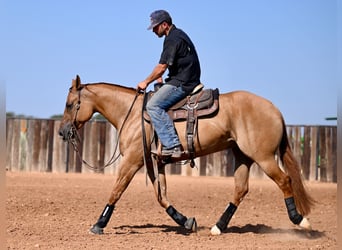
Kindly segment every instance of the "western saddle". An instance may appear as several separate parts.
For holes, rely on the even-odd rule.
[[[219,89],[204,89],[204,84],[198,84],[195,88],[188,96],[174,105],[168,110],[168,114],[174,122],[185,121],[186,119],[186,127],[185,136],[187,140],[187,152],[188,156],[191,161],[190,165],[193,167],[194,163],[193,159],[197,156],[194,147],[194,138],[197,134],[197,126],[198,118],[207,118],[214,114],[218,111],[219,107]],[[143,117],[145,121],[150,122],[150,118],[146,111],[145,107],[147,102],[160,87],[160,84],[155,84],[155,90],[150,92],[146,93],[143,106],[144,104],[143,111],[144,109]]]

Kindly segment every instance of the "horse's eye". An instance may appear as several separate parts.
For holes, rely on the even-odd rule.
[[[69,104],[67,102],[66,107],[66,108],[70,110],[71,109],[73,108],[73,103]]]

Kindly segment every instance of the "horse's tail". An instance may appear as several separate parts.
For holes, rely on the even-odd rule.
[[[280,154],[280,158],[284,166],[285,170],[291,179],[291,185],[296,206],[299,212],[304,216],[310,213],[311,209],[315,202],[315,200],[309,195],[305,189],[301,173],[300,167],[297,161],[294,156],[289,144],[286,128],[285,124],[283,119],[283,133],[282,138],[279,149]]]

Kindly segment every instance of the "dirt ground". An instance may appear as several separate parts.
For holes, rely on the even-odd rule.
[[[89,235],[89,229],[97,220],[107,202],[115,177],[110,175],[94,174],[67,174],[21,173],[6,172],[7,203],[6,208],[6,219],[7,249],[297,249],[337,249],[337,184],[312,182],[307,183],[308,190],[318,202],[308,217],[314,231],[307,233],[293,225],[288,218],[282,194],[275,184],[270,180],[250,180],[250,191],[232,219],[227,230],[219,236],[210,236],[210,229],[216,222],[228,203],[232,200],[234,183],[232,178],[216,177],[194,177],[168,176],[168,195],[175,208],[188,217],[196,217],[198,228],[197,233],[190,233],[177,226],[156,201],[152,185],[146,183],[145,174],[137,174],[118,203],[111,219],[103,235]]]

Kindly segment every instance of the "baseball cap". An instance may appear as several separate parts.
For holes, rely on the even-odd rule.
[[[153,12],[152,12],[150,16],[151,25],[146,29],[150,30],[164,21],[168,20],[172,21],[171,17],[167,11],[163,10],[157,10]]]

